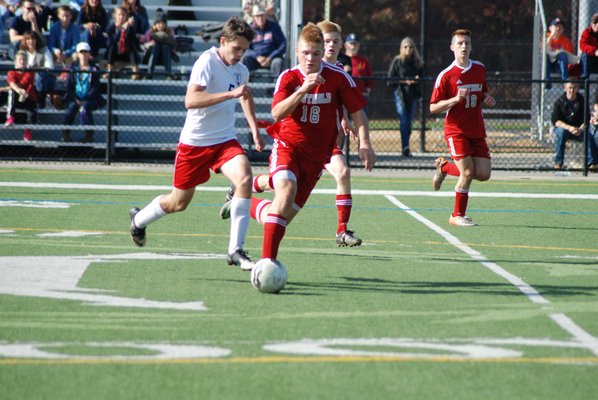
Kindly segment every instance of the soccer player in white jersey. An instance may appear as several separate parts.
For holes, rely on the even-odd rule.
[[[472,180],[486,181],[490,178],[491,172],[490,152],[486,140],[486,134],[481,105],[495,106],[495,99],[489,95],[485,77],[486,70],[483,64],[470,59],[471,45],[471,31],[459,28],[452,35],[450,48],[453,52],[455,60],[452,64],[440,73],[436,80],[430,101],[430,110],[433,114],[446,112],[444,134],[453,163],[448,163],[442,156],[435,160],[436,172],[432,181],[434,190],[438,190],[447,174],[458,177],[455,189],[455,199],[454,210],[449,219],[449,223],[456,226],[477,226],[466,214],[469,190]]]
[[[238,98],[251,130],[256,149],[261,152],[265,143],[257,128],[252,90],[248,85],[249,71],[240,61],[255,35],[246,22],[238,17],[232,17],[225,23],[218,48],[214,47],[202,53],[193,66],[185,98],[187,114],[184,126],[181,132],[176,154],[172,190],[169,194],[158,196],[142,210],[135,208],[130,210],[131,225],[130,234],[133,241],[138,247],[146,244],[146,226],[167,214],[185,210],[193,198],[196,186],[206,182],[210,176],[210,169],[227,177],[237,189],[231,205],[231,226],[227,260],[229,265],[236,265],[245,270],[252,270],[253,263],[244,251],[243,246],[248,226],[252,177],[249,161],[236,136],[233,116]]]

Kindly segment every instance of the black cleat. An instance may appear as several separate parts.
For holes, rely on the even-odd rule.
[[[146,228],[139,228],[135,225],[134,220],[135,215],[141,210],[136,207],[129,210],[129,215],[131,220],[130,231],[130,235],[132,240],[137,246],[142,247],[146,244]]]
[[[221,208],[220,213],[220,217],[223,219],[229,219],[230,217],[230,211],[233,197],[234,197],[235,190],[235,186],[232,183],[229,188],[225,197],[225,202]]]
[[[341,247],[347,246],[350,247],[359,246],[363,243],[361,239],[355,235],[353,231],[347,230],[336,235],[336,244]]]
[[[254,264],[244,250],[238,248],[234,253],[227,255],[227,261],[228,265],[235,265],[246,271],[252,271]]]

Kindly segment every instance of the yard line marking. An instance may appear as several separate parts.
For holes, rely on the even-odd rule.
[[[202,358],[156,359],[141,359],[133,360],[129,359],[111,358],[96,359],[90,358],[42,359],[26,359],[10,358],[0,359],[0,365],[89,365],[173,365],[196,364],[268,364],[281,363],[285,364],[314,363],[371,363],[410,362],[433,363],[476,363],[553,364],[594,365],[598,364],[598,357],[540,357],[536,358],[526,357],[500,358],[437,357],[431,357],[427,358],[411,356],[258,356],[256,357]]]
[[[537,290],[520,278],[504,269],[497,264],[488,260],[485,256],[463,243],[456,237],[439,226],[408,207],[393,196],[388,195],[384,196],[392,203],[438,234],[455,247],[467,254],[493,272],[506,280],[518,289],[532,302],[546,306],[551,304],[547,299],[540,294]],[[590,351],[598,357],[598,339],[578,326],[575,322],[565,315],[561,313],[552,313],[548,315],[558,326],[572,335],[574,339],[581,343]]]
[[[143,191],[168,191],[172,190],[172,186],[160,185],[131,185],[109,184],[84,184],[62,183],[34,182],[0,182],[0,187],[16,187],[33,188],[56,189],[76,189],[99,190]],[[470,192],[470,196],[475,197],[502,198],[554,199],[594,200],[598,200],[598,194],[577,194],[555,193],[526,193],[504,192]],[[454,197],[454,191],[441,191],[437,192],[429,191],[410,191],[388,190],[367,190],[353,189],[352,193],[356,195],[381,196],[415,196],[438,197]],[[224,192],[228,190],[228,187],[197,186],[196,191],[215,192]],[[336,189],[316,189],[311,193],[320,194],[336,194]]]

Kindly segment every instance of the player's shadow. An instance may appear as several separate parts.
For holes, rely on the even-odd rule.
[[[464,281],[454,282],[422,281],[398,281],[373,278],[346,277],[342,276],[333,281],[329,279],[320,283],[296,281],[290,282],[285,290],[292,288],[299,294],[305,292],[326,295],[335,291],[368,292],[396,294],[434,295],[459,294],[473,294],[483,296],[501,296],[510,297],[524,295],[516,287],[509,283]],[[594,297],[598,296],[598,286],[539,285],[533,286],[541,295],[558,297],[571,296],[585,296]]]

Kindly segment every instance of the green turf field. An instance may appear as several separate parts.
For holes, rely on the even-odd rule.
[[[497,180],[473,184],[468,213],[481,226],[458,229],[447,224],[453,203],[453,180],[448,178],[440,192],[432,192],[429,178],[353,177],[354,205],[350,226],[365,240],[360,248],[335,247],[334,181],[325,175],[304,209],[289,227],[278,256],[289,270],[289,283],[279,295],[262,295],[251,286],[248,273],[225,265],[229,225],[217,215],[228,184],[219,176],[200,189],[186,212],[165,217],[148,228],[148,245],[137,249],[129,238],[128,208],[144,205],[170,188],[170,173],[102,168],[84,171],[7,168],[0,168],[0,399],[378,399],[595,399],[598,388],[598,180],[580,177]],[[246,246],[251,257],[260,258],[262,227],[252,220]]]

